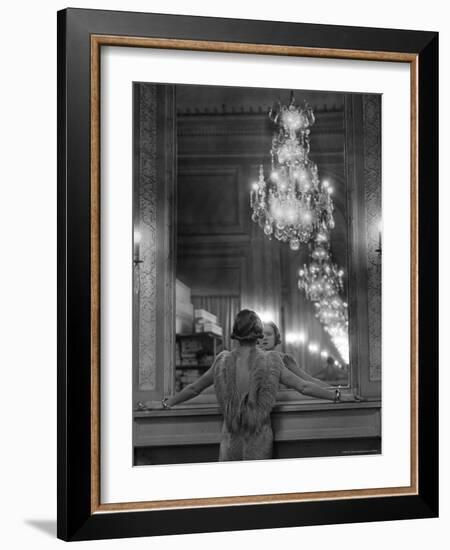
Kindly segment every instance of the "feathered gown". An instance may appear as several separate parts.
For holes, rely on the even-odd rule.
[[[217,358],[214,369],[214,384],[216,395],[224,417],[219,459],[221,461],[267,459],[272,458],[273,450],[273,435],[270,416],[272,409],[275,404],[283,363],[279,353],[275,352],[264,352],[254,347],[249,354],[249,378],[248,391],[240,393],[236,383],[236,373],[237,351],[224,351]]]

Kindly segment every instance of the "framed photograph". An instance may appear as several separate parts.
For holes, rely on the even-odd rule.
[[[433,517],[438,515],[437,207],[438,187],[438,34],[433,32],[349,27],[74,9],[58,12],[58,536],[64,541]]]

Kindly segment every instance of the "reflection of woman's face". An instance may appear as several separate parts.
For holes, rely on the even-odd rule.
[[[270,324],[264,323],[263,328],[263,334],[264,334],[263,338],[258,341],[258,345],[264,349],[265,351],[269,351],[275,349],[275,333],[273,328]]]

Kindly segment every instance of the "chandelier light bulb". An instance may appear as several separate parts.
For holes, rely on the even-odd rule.
[[[309,225],[310,224],[312,220],[312,216],[310,212],[308,211],[307,211],[303,213],[302,218],[302,219],[304,223]]]
[[[281,121],[283,126],[293,132],[298,131],[304,122],[300,114],[297,110],[293,109],[293,110],[289,109],[282,113]]]
[[[300,246],[300,243],[298,239],[292,239],[290,242],[290,248],[294,251],[295,251],[299,250]]]
[[[296,217],[296,213],[293,207],[289,207],[286,211],[286,219],[291,223],[295,222]]]
[[[299,180],[303,182],[305,181],[309,181],[309,175],[307,169],[304,167],[302,167],[297,170],[298,177]]]

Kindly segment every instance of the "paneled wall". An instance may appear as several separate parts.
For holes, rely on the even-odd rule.
[[[133,399],[134,407],[159,401],[173,391],[174,383],[172,358],[174,354],[174,299],[175,291],[174,264],[174,236],[175,219],[174,205],[176,174],[175,86],[163,86],[146,83],[134,83],[133,88],[133,240],[133,256],[130,260],[133,272]]]

